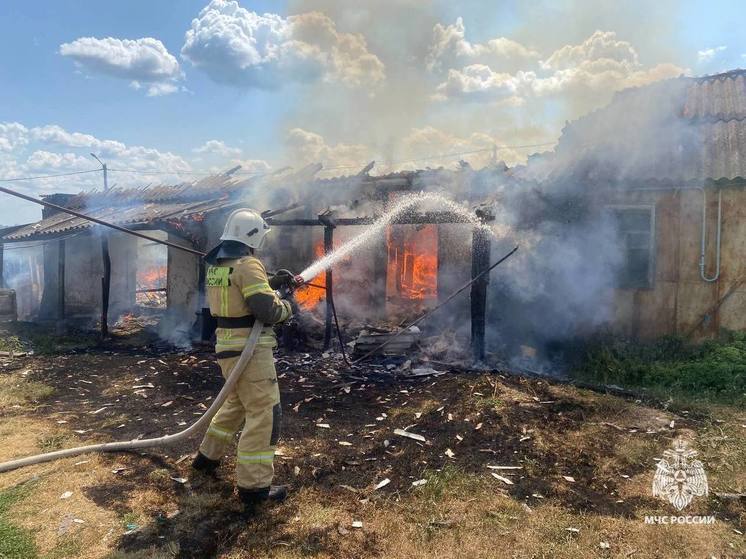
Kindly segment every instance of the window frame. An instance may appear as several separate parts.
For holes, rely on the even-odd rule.
[[[615,287],[617,289],[644,290],[651,290],[655,289],[655,284],[657,256],[656,217],[656,204],[609,204],[604,207],[605,211],[609,214],[624,210],[637,211],[644,210],[649,212],[650,218],[650,224],[648,250],[649,251],[648,262],[648,276],[646,285],[623,285],[618,277]]]

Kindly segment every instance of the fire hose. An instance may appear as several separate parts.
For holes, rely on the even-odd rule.
[[[9,471],[19,468],[93,452],[103,452],[130,451],[139,449],[165,446],[177,443],[204,429],[220,408],[238,381],[243,371],[252,357],[259,339],[264,324],[257,320],[252,329],[246,344],[238,360],[227,377],[225,383],[209,408],[195,423],[180,432],[155,438],[96,444],[61,450],[0,463],[0,473]]]

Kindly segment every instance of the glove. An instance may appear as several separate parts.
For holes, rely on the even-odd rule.
[[[270,287],[275,290],[283,288],[290,288],[294,286],[294,274],[286,269],[279,269],[275,274],[269,281]]]

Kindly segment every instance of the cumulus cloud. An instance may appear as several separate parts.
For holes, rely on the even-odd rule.
[[[515,76],[508,73],[494,72],[489,66],[482,64],[472,64],[460,70],[451,69],[448,73],[447,79],[437,86],[435,98],[441,100],[452,98],[466,98],[472,100],[485,100],[489,101],[502,100],[508,100],[516,104],[520,104],[522,95],[531,92],[532,85],[536,78],[534,73],[518,72]]]
[[[236,0],[212,0],[192,22],[191,28],[187,31],[181,53],[184,58],[207,73],[214,81],[235,86],[274,88],[289,82],[312,82],[320,80],[339,82],[352,87],[377,85],[384,80],[384,67],[380,59],[369,51],[364,37],[360,34],[345,33],[338,31],[333,20],[321,13],[313,12],[286,17],[270,13],[261,15],[241,7]]]
[[[339,143],[330,145],[322,135],[299,128],[293,128],[287,133],[286,142],[290,159],[295,167],[299,164],[322,163],[326,168],[337,167],[361,168],[370,160],[371,152],[370,147],[360,144],[349,144]]]
[[[63,169],[66,171],[74,171],[91,169],[91,159],[80,155],[72,153],[58,153],[41,150],[36,150],[30,154],[25,163],[30,170],[58,171]]]
[[[90,72],[130,80],[133,88],[140,89],[144,85],[147,89],[147,95],[152,96],[166,95],[178,91],[178,81],[183,77],[178,61],[166,48],[161,41],[151,38],[130,39],[82,37],[68,43],[62,43],[59,51],[61,55],[72,58],[78,66]]]
[[[702,63],[706,63],[711,61],[717,54],[726,50],[728,48],[725,46],[718,46],[715,47],[697,51],[698,58],[698,62]]]
[[[21,174],[43,174],[61,171],[74,171],[95,168],[97,164],[89,157],[89,152],[94,152],[109,163],[112,168],[125,168],[143,171],[169,172],[174,173],[170,180],[178,181],[178,172],[191,170],[191,165],[181,156],[149,147],[136,145],[127,145],[119,141],[98,138],[90,134],[69,131],[58,125],[53,124],[29,128],[19,123],[0,123],[0,146],[13,145],[13,152],[5,153],[0,161],[0,176],[9,177]],[[144,178],[120,174],[117,178],[121,184],[132,184],[134,178],[141,184]],[[86,175],[79,178],[79,184],[86,185],[93,179]],[[40,184],[59,187],[59,183],[48,182]]]
[[[214,155],[224,157],[237,157],[241,155],[241,149],[228,146],[224,141],[212,139],[206,142],[202,145],[192,150],[194,153],[202,155]]]
[[[614,63],[628,67],[635,67],[639,65],[637,53],[629,42],[618,40],[615,32],[606,32],[597,30],[587,39],[579,45],[566,45],[557,50],[547,59],[541,63],[542,67],[554,70],[563,70],[576,68],[583,65],[598,63],[607,64]]]
[[[566,45],[555,51],[536,68],[511,74],[493,70],[489,65],[477,64],[449,70],[447,78],[437,86],[435,96],[439,100],[458,98],[479,101],[495,101],[508,100],[516,105],[529,97],[564,94],[583,96],[583,94],[600,94],[597,100],[604,103],[613,92],[629,87],[638,86],[654,81],[679,76],[687,71],[673,64],[661,64],[646,69],[639,63],[638,54],[630,43],[617,38],[614,32],[597,31],[579,45]]]
[[[527,62],[539,58],[539,53],[513,40],[503,37],[491,39],[485,43],[471,43],[465,37],[465,26],[460,16],[453,25],[435,24],[433,31],[433,39],[427,57],[427,67],[432,71],[446,70],[460,65],[477,63],[486,64],[505,70],[516,69]]]
[[[22,124],[15,122],[10,122],[8,123],[0,123],[0,152],[10,152],[27,144],[28,142],[28,129]]]

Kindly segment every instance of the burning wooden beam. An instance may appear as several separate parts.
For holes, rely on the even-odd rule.
[[[108,233],[103,231],[101,243],[103,264],[103,275],[101,279],[102,291],[101,324],[101,333],[102,337],[108,337],[108,314],[110,293],[111,275],[111,260],[109,252]]]
[[[465,224],[463,216],[450,212],[423,212],[425,213],[410,214],[402,215],[392,221],[391,224],[435,224],[458,223]],[[282,226],[324,226],[324,224],[319,218],[277,219],[270,218],[266,221],[271,225]],[[380,218],[376,217],[363,216],[365,217],[343,218],[334,218],[334,226],[359,226],[370,225],[376,222]]]
[[[330,349],[333,327],[333,280],[332,265],[325,270],[325,319],[324,350]],[[334,249],[333,233],[334,231],[336,220],[331,212],[327,212],[318,216],[319,221],[324,224],[324,254],[329,255]]]
[[[483,361],[485,355],[485,342],[487,295],[487,290],[489,282],[489,274],[483,273],[490,265],[491,241],[490,232],[482,227],[476,227],[473,232],[472,245],[472,278],[476,280],[471,286],[471,341],[472,355],[475,362]],[[487,212],[478,213],[480,219],[485,222],[494,220],[494,216]]]

